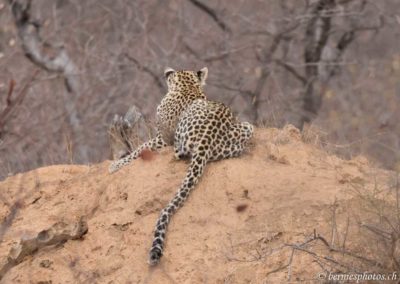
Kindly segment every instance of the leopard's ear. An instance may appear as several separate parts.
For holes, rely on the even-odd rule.
[[[175,70],[169,67],[167,67],[164,72],[165,79],[166,78],[170,77],[168,76],[175,72]]]
[[[199,79],[201,85],[205,85],[205,82],[207,78],[208,74],[208,69],[209,68],[206,67],[202,68],[199,72],[198,70],[197,75]]]

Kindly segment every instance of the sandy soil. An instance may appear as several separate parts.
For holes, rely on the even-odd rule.
[[[388,173],[371,167],[366,159],[359,157],[347,162],[329,154],[310,143],[304,143],[300,131],[289,125],[283,129],[257,129],[252,145],[242,157],[209,164],[198,186],[171,221],[164,256],[159,266],[149,268],[146,255],[151,244],[153,229],[160,210],[173,196],[185,174],[187,161],[174,161],[171,148],[135,161],[111,176],[107,170],[110,160],[93,166],[61,165],[47,167],[10,177],[0,183],[0,215],[3,221],[0,233],[3,239],[0,249],[1,262],[5,263],[9,250],[18,240],[31,237],[59,221],[74,222],[82,217],[88,222],[88,233],[78,240],[69,240],[59,245],[45,247],[30,255],[6,273],[0,283],[277,283],[289,280],[312,281],[324,270],[311,254],[293,250],[292,244],[302,244],[314,236],[320,235],[333,244],[339,241],[346,226],[346,246],[357,252],[366,249],[357,229],[346,223],[348,217],[360,214],[352,189],[356,184],[366,188],[373,187],[376,180],[385,180]],[[320,253],[328,250],[320,240],[305,248]],[[332,207],[337,207],[335,220],[336,240],[332,240]]]

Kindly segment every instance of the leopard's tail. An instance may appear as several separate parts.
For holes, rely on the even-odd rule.
[[[165,240],[167,227],[172,216],[177,210],[184,202],[187,198],[193,188],[194,188],[202,174],[206,164],[208,160],[208,153],[204,151],[196,151],[197,153],[193,154],[189,168],[180,188],[174,197],[169,203],[161,212],[155,228],[154,237],[151,249],[149,255],[149,259],[148,261],[150,265],[154,265],[158,263],[163,254]]]

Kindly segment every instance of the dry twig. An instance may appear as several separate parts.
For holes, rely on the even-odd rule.
[[[24,99],[26,95],[28,90],[32,83],[36,78],[39,73],[39,70],[35,70],[32,75],[23,86],[16,96],[15,94],[15,98],[13,101],[11,98],[13,95],[14,90],[15,86],[15,81],[13,80],[10,81],[9,90],[7,96],[5,109],[0,113],[0,137],[2,136],[4,129],[4,127],[9,120],[10,119],[10,115],[15,111],[17,106],[21,104]]]

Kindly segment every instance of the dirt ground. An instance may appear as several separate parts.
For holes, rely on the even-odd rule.
[[[312,143],[303,142],[312,140],[290,125],[282,129],[257,129],[252,144],[242,157],[210,163],[197,187],[170,223],[165,252],[160,265],[149,268],[147,256],[152,240],[153,229],[160,210],[171,199],[181,183],[188,165],[187,161],[174,161],[171,147],[135,161],[114,174],[108,174],[109,161],[90,166],[60,165],[47,167],[10,177],[0,183],[0,216],[3,221],[1,229],[0,265],[6,263],[11,248],[21,239],[29,239],[58,222],[73,223],[82,218],[87,221],[88,231],[81,239],[69,240],[61,244],[43,247],[27,256],[4,274],[1,283],[212,283],[276,283],[288,281],[302,281],[323,280],[327,268],[334,269],[334,264],[309,252],[343,261],[343,266],[355,265],[351,260],[328,251],[326,241],[332,246],[349,248],[353,253],[371,254],[356,225],[362,213],[353,189],[358,186],[367,190],[379,183],[386,183],[390,172],[373,168],[365,158],[359,157],[346,161],[331,155]]]

